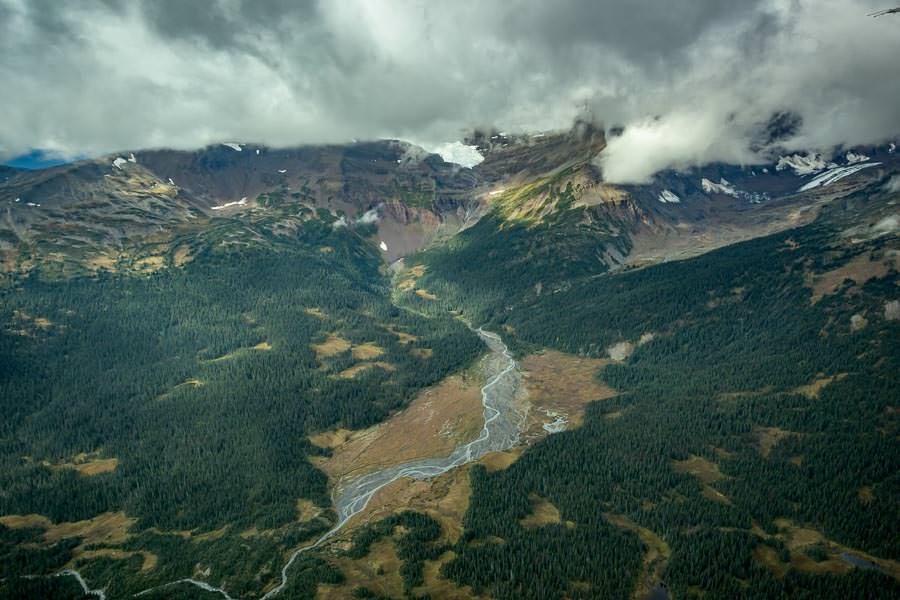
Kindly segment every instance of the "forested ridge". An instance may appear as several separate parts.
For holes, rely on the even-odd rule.
[[[591,405],[583,426],[534,444],[509,468],[492,473],[476,468],[472,475],[473,492],[456,558],[441,570],[454,581],[498,598],[627,597],[646,574],[641,566],[642,547],[636,535],[613,525],[622,518],[659,537],[671,548],[657,578],[676,597],[732,598],[741,597],[897,597],[899,582],[876,567],[851,569],[840,555],[857,551],[891,561],[900,560],[900,444],[896,405],[900,394],[900,321],[888,317],[887,303],[897,299],[897,272],[893,269],[860,285],[850,280],[822,298],[813,298],[810,280],[868,254],[874,260],[896,250],[890,237],[848,243],[840,231],[842,215],[833,211],[812,225],[714,251],[696,258],[608,276],[596,261],[592,273],[572,279],[565,255],[531,252],[518,271],[510,272],[501,258],[504,248],[516,247],[526,231],[487,220],[458,236],[457,247],[434,248],[415,258],[428,268],[419,283],[441,297],[440,308],[409,295],[408,301],[436,310],[449,308],[480,316],[521,354],[544,347],[602,357],[613,343],[632,342],[635,351],[624,362],[606,367],[598,376],[620,392],[616,398]],[[529,493],[545,498],[559,509],[564,524],[528,529],[518,523],[530,510]],[[465,263],[458,258],[475,249],[493,248],[480,261]],[[495,283],[515,277],[519,298]],[[808,530],[821,538],[816,544],[796,542]]]
[[[328,218],[307,220],[292,241],[280,239],[275,246],[206,246],[183,269],[167,269],[145,276],[109,274],[61,280],[44,278],[39,270],[0,291],[0,395],[4,417],[0,429],[0,515],[43,515],[54,523],[80,521],[120,511],[135,521],[121,550],[152,552],[160,560],[148,577],[131,580],[128,571],[140,569],[141,560],[93,560],[83,566],[85,577],[108,587],[111,597],[191,575],[198,563],[212,568],[211,581],[228,582],[232,592],[260,590],[260,572],[274,579],[282,564],[282,551],[324,531],[333,521],[325,475],[309,463],[308,456],[326,452],[307,441],[310,433],[337,426],[360,428],[376,422],[404,406],[419,390],[462,368],[485,350],[475,334],[449,316],[427,319],[391,305],[390,286],[376,248],[356,231],[335,227]],[[20,567],[7,570],[3,576],[45,573],[70,561],[73,544],[69,540],[52,555],[9,557]],[[87,476],[75,466],[116,459],[113,469]],[[320,515],[298,522],[298,499],[308,499]],[[330,336],[341,343],[320,357],[314,345],[327,343]],[[18,531],[2,527],[2,538],[14,541]],[[241,531],[275,531],[240,539]],[[170,532],[193,532],[193,540]]]

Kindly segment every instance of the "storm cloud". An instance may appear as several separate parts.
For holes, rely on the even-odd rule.
[[[321,2],[222,0],[208,2],[95,0],[0,0],[0,88],[4,93],[0,137],[0,160],[38,148],[67,157],[153,147],[194,148],[218,141],[237,140],[280,146],[397,137],[432,147],[455,141],[474,128],[495,127],[509,132],[561,129],[586,116],[608,126],[624,126],[623,135],[612,138],[600,162],[608,181],[641,182],[660,169],[685,167],[719,160],[747,164],[763,161],[775,150],[819,149],[887,141],[900,133],[900,18],[866,16],[883,5],[863,0],[697,0],[685,2],[587,0],[476,2],[325,0]],[[776,140],[765,139],[766,128],[775,114],[790,114],[794,127]]]

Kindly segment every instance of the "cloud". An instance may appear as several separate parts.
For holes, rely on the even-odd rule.
[[[378,222],[379,216],[377,208],[372,208],[366,212],[356,220],[356,224],[370,224]]]
[[[646,182],[654,173],[667,168],[681,169],[715,160],[740,164],[754,161],[754,155],[748,147],[748,141],[739,131],[737,135],[722,135],[723,116],[709,113],[701,108],[670,113],[656,119],[635,122],[627,126],[623,135],[610,138],[606,151],[597,159],[608,181],[632,183]]]
[[[610,141],[608,152],[600,160],[608,180],[641,183],[661,168],[699,165],[720,160],[748,165],[771,159],[772,150],[789,151],[809,149],[827,151],[837,146],[876,143],[893,138],[900,130],[900,105],[891,98],[900,97],[900,79],[889,75],[897,66],[891,55],[900,51],[896,22],[885,28],[885,23],[865,18],[867,6],[857,2],[770,3],[755,26],[749,22],[733,23],[698,40],[685,74],[666,85],[651,87],[670,99],[669,104],[651,102],[644,112],[660,116],[651,120],[626,119],[625,134]],[[774,116],[792,115],[789,135],[773,144],[758,144]]]
[[[587,112],[604,124],[625,126],[624,134],[612,140],[601,161],[607,180],[643,181],[656,170],[721,160],[754,163],[772,148],[760,136],[775,113],[796,115],[792,132],[778,142],[788,150],[877,142],[895,136],[900,128],[900,78],[896,77],[896,58],[900,53],[900,19],[865,17],[878,6],[870,0],[697,0],[669,8],[654,0],[586,0],[479,2],[468,0],[439,3],[422,0],[265,1],[96,0],[62,3],[49,0],[0,0],[0,85],[4,91],[4,117],[0,123],[0,159],[39,149],[69,157],[151,147],[192,148],[229,139],[279,146],[389,137],[407,139],[431,149],[458,140],[472,128],[494,126],[510,132],[565,128]]]

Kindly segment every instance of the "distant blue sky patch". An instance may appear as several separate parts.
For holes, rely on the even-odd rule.
[[[41,150],[34,150],[29,153],[19,156],[3,163],[4,165],[12,167],[28,169],[40,169],[58,165],[65,164],[70,161],[61,159],[56,156],[48,154]]]

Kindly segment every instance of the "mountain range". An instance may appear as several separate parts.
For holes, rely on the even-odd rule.
[[[129,246],[131,260],[174,263],[174,231],[203,233],[216,217],[238,218],[261,227],[291,227],[290,216],[279,222],[274,216],[293,206],[302,209],[325,209],[349,222],[376,222],[387,260],[395,260],[455,233],[495,206],[511,220],[534,220],[556,209],[551,190],[572,185],[573,202],[602,218],[618,214],[630,230],[622,237],[635,246],[630,257],[608,258],[608,262],[643,263],[700,251],[810,221],[818,206],[895,170],[899,161],[893,145],[847,151],[827,161],[814,152],[781,157],[771,164],[746,167],[718,164],[683,172],[662,172],[648,185],[605,185],[597,159],[605,144],[605,134],[582,125],[568,132],[523,136],[476,134],[469,140],[485,159],[473,168],[463,168],[401,141],[364,142],[351,145],[273,149],[251,144],[223,144],[192,152],[159,150],[131,152],[35,171],[4,168],[0,199],[5,211],[0,241],[5,271],[28,272],[32,261],[55,262],[65,271],[91,270],[119,261],[117,249]]]
[[[568,131],[510,135],[495,131],[473,133],[462,142],[483,159],[467,168],[399,139],[280,149],[233,141],[193,151],[137,150],[36,170],[0,169],[0,597],[418,598],[892,598],[900,594],[900,278],[900,153],[890,144],[774,156],[768,164],[719,164],[657,173],[645,184],[606,183],[602,154],[614,133],[581,122]],[[508,442],[439,470],[429,464],[490,435],[494,411],[509,421]],[[347,498],[367,478],[386,478],[369,493]]]

